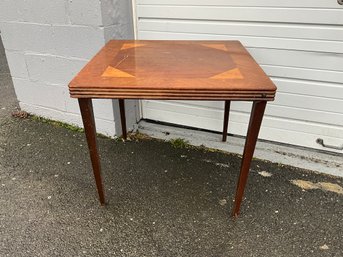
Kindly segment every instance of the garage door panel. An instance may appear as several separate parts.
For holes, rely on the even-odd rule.
[[[299,131],[293,131],[286,128],[272,128],[265,126],[265,120],[264,120],[259,136],[261,138],[267,138],[270,140],[282,143],[291,144],[293,145],[304,146],[304,140],[307,147],[322,149],[315,141],[318,138],[323,138],[327,144],[337,145],[337,143],[343,138],[338,138],[329,136],[312,134]],[[222,120],[218,120],[211,118],[200,118],[194,115],[189,115],[182,113],[172,113],[172,114],[168,111],[162,111],[156,112],[155,110],[151,110],[147,109],[147,115],[153,119],[187,126],[191,123],[196,128],[204,128],[204,124],[208,124],[205,129],[218,130],[222,125]],[[241,123],[230,121],[229,128],[229,132],[235,134],[246,133],[247,127],[247,123]],[[169,119],[166,119],[168,116],[173,118]],[[230,142],[226,143],[230,146]],[[190,123],[187,122],[186,123],[187,119]],[[218,135],[218,140],[220,137]],[[332,150],[338,152],[338,151]]]
[[[338,100],[329,98],[317,97],[310,96],[279,92],[278,94],[277,92],[275,104],[280,105],[301,108],[311,110],[320,110],[328,112],[334,112],[332,113],[338,112],[338,113],[342,110],[336,108],[343,105],[343,104],[342,100]]]
[[[195,106],[189,108],[185,111],[183,105],[173,105],[171,110],[171,105],[165,102],[154,101],[152,102],[145,102],[144,104],[145,110],[153,112],[148,116],[152,119],[166,122],[170,122],[170,120],[164,117],[172,116],[176,120],[178,120],[180,116],[184,115],[183,118],[185,121],[190,119],[193,123],[186,122],[180,124],[183,125],[199,128],[208,129],[210,125],[211,130],[217,131],[221,131],[223,124],[223,108],[212,111],[202,109]],[[321,124],[312,124],[311,122],[307,122],[296,120],[290,121],[286,119],[269,116],[265,116],[263,123],[263,127],[293,131],[297,132],[301,128],[302,133],[308,133],[317,138],[321,136],[324,136],[332,138],[343,139],[340,127],[334,126],[329,128],[325,125]],[[237,131],[242,130],[246,131],[250,114],[237,111],[231,111],[230,116],[229,129],[229,133],[237,134]],[[232,127],[233,122],[236,125]],[[158,108],[158,112],[154,111]],[[209,125],[203,125],[207,123]],[[268,113],[269,106],[267,110]]]
[[[325,149],[314,141],[322,137],[327,144],[340,145],[343,141],[343,25],[343,8],[334,1],[319,0],[315,1],[297,1],[293,0],[277,1],[267,1],[249,0],[245,1],[207,0],[177,0],[171,1],[139,0],[137,7],[137,31],[138,39],[182,39],[205,40],[240,40],[278,87],[278,91],[274,102],[269,102],[259,138],[337,152],[343,151]],[[222,131],[223,109],[223,102],[188,101],[142,101],[143,117],[156,120],[217,131]],[[245,135],[252,103],[242,102],[233,102],[231,107],[229,131],[234,134]]]
[[[322,70],[305,68],[293,67],[282,66],[272,65],[261,65],[262,69],[266,72],[268,76],[271,76],[281,78],[298,79],[302,80],[306,80],[309,82],[329,82],[333,83],[338,84],[342,87],[343,76],[343,72],[328,70]]]
[[[283,49],[296,50],[309,51],[314,52],[343,53],[343,43],[340,41],[328,41],[324,42],[320,40],[308,40],[300,39],[280,38],[258,37],[235,35],[217,35],[206,34],[209,39],[216,40],[237,40],[241,41],[243,45],[247,47],[262,48]],[[205,33],[199,34],[192,34],[185,32],[180,33],[172,32],[171,31],[171,35],[168,35],[169,37],[178,33],[177,37],[187,35],[187,37],[192,36],[202,38]],[[157,31],[148,31],[142,30],[141,32],[148,36],[148,35],[157,33],[160,34],[164,34],[167,32]],[[343,34],[343,30],[341,33]]]
[[[297,23],[312,24],[332,24],[343,25],[343,10],[339,9],[295,8],[254,7],[245,7],[205,6],[176,6],[172,5],[168,6],[164,5],[139,5],[137,10],[143,17],[159,19],[163,18],[176,19],[210,20],[227,20],[231,21],[236,20],[242,21],[269,22]]]
[[[289,106],[279,105],[274,102],[270,102],[267,106],[266,113],[267,116],[278,117],[282,117],[290,120],[309,121],[315,123],[319,123],[328,126],[328,124],[335,124],[334,126],[341,128],[343,125],[343,113],[336,113],[328,112],[321,110],[315,110],[293,107]],[[196,114],[198,115],[206,117],[212,117],[214,112],[222,112],[224,108],[224,102],[218,101],[165,101],[170,110],[173,110],[173,108],[178,108],[179,112],[183,111],[187,112],[189,111],[185,109],[197,110],[200,112]],[[231,103],[231,111],[234,111],[249,114],[251,110],[251,103],[247,102],[235,102],[235,101]],[[152,106],[159,108],[162,102],[157,102],[158,104],[154,101],[148,101],[150,108],[154,108]]]
[[[343,54],[326,52],[300,51],[296,50],[274,49],[275,48],[269,49],[249,46],[244,40],[241,40],[242,44],[246,46],[248,50],[258,63],[262,65],[279,65],[283,66],[305,68],[338,71],[343,72]],[[199,40],[205,38],[211,40],[231,40],[235,39],[239,41],[240,37],[229,37],[225,35],[206,35],[197,34],[175,33],[148,31],[139,31],[139,39],[147,39],[186,40]]]
[[[341,142],[342,138],[331,137],[327,136],[320,135],[316,135],[299,131],[290,131],[287,129],[281,129],[262,127],[259,136],[264,138],[268,137],[270,140],[282,143],[290,144],[300,146],[304,146],[302,142],[308,142],[306,146],[311,148],[315,148],[323,150],[327,150],[316,143],[316,139],[320,138],[323,139],[326,144],[331,145],[339,145],[339,142]],[[331,149],[330,151],[339,153],[341,151]]]
[[[294,51],[279,49],[248,48],[249,51],[255,59],[258,62],[263,65],[278,65],[282,66],[295,67],[315,69],[335,71],[343,72],[343,54],[313,52],[303,51]]]
[[[203,34],[205,33],[219,35],[256,36],[297,39],[310,39],[339,41],[343,39],[343,28],[336,26],[329,26],[331,25],[322,26],[307,24],[300,25],[298,24],[287,24],[258,22],[260,23],[253,22],[231,21],[207,21],[191,20],[155,19],[144,18],[139,20],[139,31],[150,31],[180,33],[178,32],[197,34]]]
[[[320,97],[328,98],[332,98],[338,100],[340,99],[343,100],[343,86],[342,84],[328,83],[319,82],[305,81],[298,80],[294,79],[276,78],[271,77],[272,81],[278,86],[278,93],[289,93],[301,95]],[[342,100],[342,107],[343,109],[343,101]]]
[[[195,6],[234,6],[267,7],[298,7],[321,8],[340,8],[335,1],[321,0],[315,0],[317,1],[309,0],[285,0],[281,1],[269,0],[243,0],[245,1],[237,0],[210,0],[212,1],[206,0],[137,0],[138,5],[162,5]]]

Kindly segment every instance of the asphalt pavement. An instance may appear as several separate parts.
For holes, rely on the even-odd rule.
[[[324,175],[283,165],[257,160],[253,161],[240,216],[236,220],[230,217],[241,157],[233,154],[190,148],[175,148],[171,143],[147,138],[128,141],[115,140],[102,137],[98,138],[107,203],[105,207],[99,206],[84,134],[29,118],[15,118],[10,114],[18,108],[3,49],[0,44],[0,256],[138,256],[208,257],[245,256],[343,256],[343,179]]]

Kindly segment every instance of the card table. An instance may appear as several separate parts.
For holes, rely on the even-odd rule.
[[[125,99],[175,100],[196,100],[225,101],[222,141],[226,142],[231,101],[252,101],[252,107],[244,149],[232,215],[238,216],[249,171],[267,101],[273,101],[276,93],[276,87],[239,41],[219,41],[143,40],[111,40],[103,47],[76,76],[69,84],[70,97],[78,99],[86,136],[100,203],[105,204],[104,190],[102,185],[100,161],[97,147],[96,134],[92,103],[92,99],[119,99],[123,139],[127,138],[125,115]]]

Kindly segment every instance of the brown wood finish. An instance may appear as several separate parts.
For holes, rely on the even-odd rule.
[[[101,205],[105,205],[105,200],[103,188],[102,183],[101,172],[101,168],[99,156],[97,147],[96,134],[96,130],[93,111],[92,100],[90,99],[78,99],[84,127],[85,132],[87,140],[89,151],[93,169],[94,177],[95,177],[96,185]]]
[[[266,105],[266,101],[254,101],[253,103],[247,135],[244,149],[239,177],[237,187],[233,212],[232,215],[236,217],[239,215],[240,208],[244,192],[245,187],[248,177],[251,162],[255,148],[259,132],[263,117]]]
[[[121,92],[115,93],[98,92],[95,91],[91,92],[86,92],[86,94],[78,92],[74,93],[73,97],[80,98],[88,98],[92,94],[92,98],[111,99],[115,98],[118,99],[145,99],[168,100],[175,100],[179,99],[188,100],[224,100],[229,99],[233,101],[242,101],[261,100],[265,100],[270,101],[274,100],[274,94],[258,93],[243,94],[241,93],[233,93],[225,94],[227,93],[217,94],[213,94],[209,93],[207,94],[203,93],[199,94],[198,93],[186,92],[168,93],[168,95],[163,93],[155,92],[150,93],[146,92],[134,92],[136,93],[129,92],[125,93]]]
[[[92,163],[95,178],[101,204],[105,203],[104,194],[102,186],[99,156],[97,150],[94,119],[91,98],[106,98],[119,99],[123,138],[126,138],[125,104],[123,99],[200,100],[216,100],[225,101],[223,132],[223,141],[226,141],[231,101],[253,101],[253,104],[235,199],[233,215],[238,216],[253,154],[267,101],[274,100],[276,87],[254,60],[239,41],[136,41],[132,40],[122,41],[112,41],[106,44],[100,51],[81,71],[69,84],[69,88],[71,97],[78,98]]]
[[[222,141],[225,142],[226,142],[227,138],[228,128],[229,117],[230,107],[231,101],[227,100],[225,101],[224,114],[223,130],[222,137]]]
[[[108,43],[86,66],[71,82],[69,86],[71,96],[79,98],[83,97],[116,98],[135,98],[140,99],[142,92],[146,91],[145,99],[148,99],[150,94],[160,99],[176,99],[180,97],[184,99],[208,100],[207,94],[212,94],[212,99],[224,99],[221,95],[224,91],[226,99],[241,100],[249,100],[252,94],[259,99],[273,100],[276,88],[273,83],[265,74],[239,41],[119,41],[113,41]],[[206,94],[198,94],[194,97],[192,91],[206,91]],[[101,95],[94,95],[98,89],[103,90]],[[232,93],[238,91],[238,96]]]
[[[124,99],[119,99],[118,101],[119,101],[120,113],[121,119],[122,133],[122,137],[125,141],[127,138],[127,134],[126,121],[125,110],[125,106]]]

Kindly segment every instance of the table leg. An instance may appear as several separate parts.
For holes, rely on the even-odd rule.
[[[97,147],[96,134],[96,130],[93,111],[92,100],[89,98],[79,98],[78,100],[83,122],[89,150],[95,179],[99,198],[101,205],[105,205],[104,193],[102,184],[101,173],[101,168],[99,156]]]
[[[226,142],[227,138],[228,124],[229,118],[230,106],[231,102],[230,100],[226,100],[225,102],[224,113],[224,119],[223,128],[222,141],[225,142]]]
[[[124,99],[119,99],[120,114],[121,118],[122,131],[122,135],[123,139],[125,139],[126,141],[127,137],[126,121],[125,112],[125,106]]]
[[[232,215],[236,217],[239,215],[240,207],[242,200],[246,183],[247,182],[250,166],[257,140],[265,109],[266,105],[266,101],[254,101],[253,103],[247,135],[242,160],[240,173],[237,186],[234,207]]]

